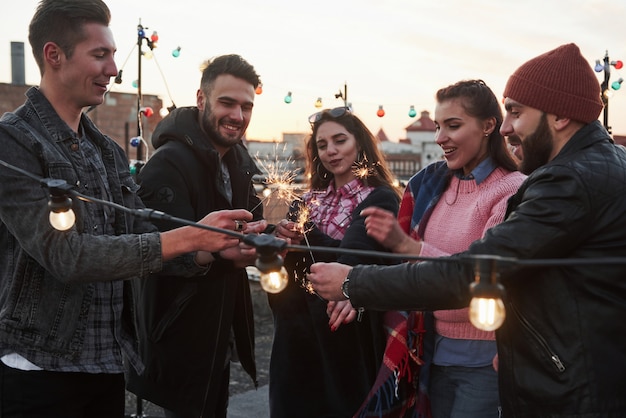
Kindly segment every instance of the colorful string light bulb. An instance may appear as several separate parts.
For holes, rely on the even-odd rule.
[[[287,95],[284,98],[284,102],[288,104],[290,104],[292,101],[292,93],[290,90]]]
[[[414,117],[415,117],[417,113],[416,112],[414,105],[411,105],[408,113],[409,117],[413,118]]]
[[[385,112],[383,108],[383,105],[379,105],[379,107],[377,113],[376,113],[378,117],[381,117],[385,116]]]

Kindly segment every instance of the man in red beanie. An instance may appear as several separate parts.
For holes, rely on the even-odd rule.
[[[474,242],[466,252],[445,259],[391,266],[347,266],[339,264],[313,264],[309,277],[318,295],[331,300],[350,298],[353,306],[379,310],[415,309],[420,310],[456,309],[468,306],[471,297],[470,284],[474,279],[474,267],[496,267],[501,283],[506,289],[506,321],[496,332],[499,356],[499,378],[501,405],[504,417],[623,417],[626,410],[626,360],[626,282],[624,278],[625,264],[612,263],[600,257],[624,257],[626,249],[626,149],[616,146],[597,119],[602,109],[599,84],[590,66],[575,44],[567,44],[537,57],[520,66],[510,78],[504,91],[506,115],[501,128],[502,135],[519,137],[523,151],[522,171],[530,175],[509,202],[505,221],[489,230],[481,240]]]

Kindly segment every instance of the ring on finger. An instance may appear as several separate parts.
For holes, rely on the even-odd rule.
[[[239,220],[235,220],[235,230],[238,231],[242,231],[244,227],[244,223],[246,222]]]

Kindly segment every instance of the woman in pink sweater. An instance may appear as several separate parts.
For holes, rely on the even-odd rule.
[[[433,163],[416,174],[409,182],[405,191],[397,219],[390,213],[374,208],[363,210],[368,234],[396,253],[415,254],[427,257],[446,256],[466,250],[472,242],[482,237],[487,229],[503,221],[508,199],[526,178],[516,170],[516,164],[499,132],[502,121],[502,113],[498,100],[488,86],[482,80],[470,80],[457,83],[439,90],[436,95],[437,102],[435,110],[436,141],[444,152],[444,160]],[[429,398],[433,418],[486,418],[499,416],[499,403],[497,375],[491,364],[496,352],[495,333],[478,330],[470,324],[467,309],[434,312],[434,330],[427,332],[424,342],[423,366],[420,375],[420,389],[428,395],[417,402],[417,411],[428,417],[427,402]],[[423,315],[428,331],[430,314],[414,313],[418,316]],[[420,323],[409,315],[409,321]]]

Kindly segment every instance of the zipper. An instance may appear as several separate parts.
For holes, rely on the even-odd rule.
[[[565,372],[565,365],[561,361],[559,357],[551,348],[543,336],[533,328],[531,324],[523,317],[512,303],[510,303],[512,310],[522,325],[535,339],[547,354],[551,362],[555,365],[556,369],[560,372]]]
[[[365,310],[365,308],[363,307],[359,307],[357,310],[357,322],[361,322],[362,320],[363,314]]]

